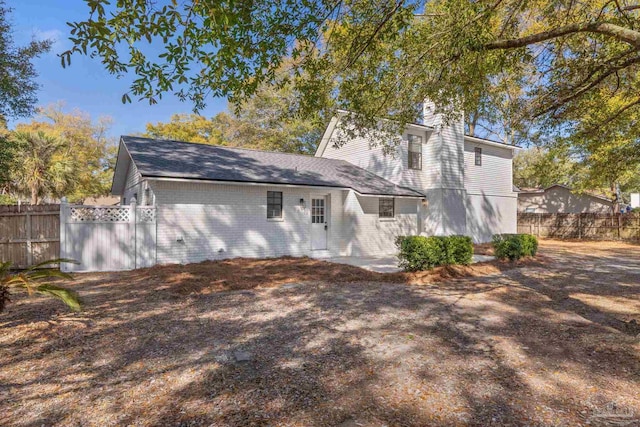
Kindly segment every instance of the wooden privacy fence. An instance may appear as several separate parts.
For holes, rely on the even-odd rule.
[[[59,258],[60,250],[60,224],[59,220],[60,212],[59,205],[16,206],[0,206],[0,262],[10,261],[15,268],[25,268],[50,259]]]
[[[616,239],[640,241],[640,214],[594,214],[590,213],[570,214],[522,213],[518,213],[518,232],[532,234],[540,237],[586,239]]]

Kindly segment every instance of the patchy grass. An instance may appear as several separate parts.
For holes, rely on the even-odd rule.
[[[383,274],[310,259],[234,260],[179,266],[166,266],[130,272],[78,275],[72,286],[84,297],[86,310],[79,314],[69,313],[54,300],[17,298],[0,318],[0,395],[3,425],[29,426],[52,425],[204,425],[227,426],[266,425],[332,426],[427,425],[618,425],[626,415],[640,418],[640,348],[637,324],[640,319],[640,252],[637,246],[608,242],[592,243],[541,241],[541,257],[515,265],[494,263],[444,269],[418,274]]]

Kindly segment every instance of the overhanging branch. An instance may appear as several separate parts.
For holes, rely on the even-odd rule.
[[[498,40],[486,43],[479,50],[485,50],[514,49],[555,39],[567,35],[587,32],[607,35],[629,44],[640,50],[640,32],[609,23],[574,23],[551,30],[515,39]]]

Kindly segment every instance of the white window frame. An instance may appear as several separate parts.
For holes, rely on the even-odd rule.
[[[423,165],[422,142],[423,138],[419,135],[408,134],[407,138],[408,142],[408,159],[407,157],[408,162],[407,164],[409,169],[414,170],[422,170]],[[412,154],[417,154],[415,153],[419,154],[419,163],[418,167],[412,167]],[[412,145],[418,145],[419,151],[411,150]]]
[[[283,221],[284,219],[284,195],[282,191],[276,191],[268,190],[267,193],[267,203],[266,207],[267,211],[267,215],[266,216],[268,221]],[[270,197],[270,193],[279,193],[280,197],[280,216],[270,216],[270,211],[269,207],[270,205],[269,201]],[[272,207],[275,204],[271,203]]]
[[[380,197],[378,200],[378,216],[380,220],[391,220],[395,219],[395,198],[391,197]],[[383,216],[382,213],[382,207],[383,201],[388,201],[390,200],[392,204],[392,215],[390,216]]]

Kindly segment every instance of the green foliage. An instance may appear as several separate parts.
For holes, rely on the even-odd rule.
[[[75,261],[67,259],[54,259],[40,263],[22,271],[12,272],[10,262],[0,263],[0,313],[4,310],[7,302],[10,302],[11,290],[25,291],[29,296],[39,294],[52,297],[61,301],[65,304],[72,310],[77,311],[81,310],[81,302],[79,297],[76,292],[47,282],[51,279],[57,278],[68,279],[73,278],[69,274],[62,272],[57,269],[47,267],[53,264],[68,262],[74,263]]]
[[[498,234],[493,236],[492,244],[493,244],[495,255],[498,259],[508,259],[512,261],[520,259],[524,257],[536,255],[538,247],[538,242],[535,236],[528,234]]]
[[[396,245],[399,250],[399,266],[407,271],[418,271],[425,270],[444,265],[460,264],[467,265],[472,262],[473,250],[473,246],[471,238],[467,236],[401,236],[396,239]]]
[[[8,194],[0,194],[0,205],[11,205],[16,204],[17,200],[12,196]]]
[[[447,236],[447,247],[451,264],[458,264],[467,265],[471,264],[473,257],[473,242],[470,236],[453,235],[455,236]]]
[[[32,113],[37,100],[36,96],[39,86],[36,82],[37,73],[32,60],[49,51],[52,44],[50,40],[41,41],[33,40],[27,45],[23,47],[14,46],[13,33],[10,17],[10,9],[6,5],[4,1],[0,1],[0,73],[1,77],[0,82],[0,117],[20,117],[27,116]]]
[[[12,166],[15,185],[19,192],[30,195],[32,205],[37,204],[44,195],[56,195],[63,194],[73,179],[73,158],[66,145],[65,141],[54,136],[46,134],[42,131],[34,132],[17,131],[12,136],[17,148]]]
[[[181,114],[173,115],[168,123],[146,124],[146,136],[155,138],[170,139],[200,143],[286,152],[310,154],[314,153],[323,129],[323,125],[317,116],[302,118],[295,112],[299,96],[291,84],[283,79],[278,86],[261,86],[255,94],[239,105],[229,104],[229,109],[233,113],[220,113],[209,119],[196,114]]]
[[[12,196],[28,196],[33,204],[37,204],[44,198],[59,198],[66,195],[71,203],[81,202],[88,197],[97,197],[109,194],[116,152],[116,146],[107,140],[106,133],[109,123],[109,119],[101,118],[94,123],[89,116],[79,111],[65,113],[60,105],[53,105],[38,110],[40,115],[29,123],[17,125],[16,130],[8,134],[8,140],[11,145],[11,157],[8,163],[9,180],[5,185]]]
[[[457,111],[480,112],[484,106],[501,104],[484,116],[489,123],[503,122],[506,132],[503,139],[516,142],[518,133],[526,132],[528,123],[550,123],[570,116],[572,109],[602,87],[615,87],[623,102],[611,115],[627,107],[636,110],[640,37],[640,19],[635,8],[604,0],[574,2],[505,0],[498,2],[455,0],[398,3],[379,0],[354,0],[347,3],[312,0],[301,5],[292,0],[253,1],[238,7],[213,0],[170,2],[150,8],[146,2],[117,2],[98,0],[88,2],[87,20],[70,23],[73,48],[60,56],[66,66],[75,54],[98,56],[108,71],[120,77],[132,71],[136,77],[122,101],[130,103],[131,95],[155,103],[167,92],[192,102],[196,110],[203,109],[209,96],[227,97],[236,105],[252,97],[264,85],[280,85],[280,72],[288,54],[292,59],[287,76],[301,96],[297,105],[300,111],[326,117],[340,107],[354,113],[348,117],[358,133],[374,127],[402,129],[406,123],[420,118],[418,104],[428,97],[441,106],[451,120]],[[378,121],[380,117],[394,118],[399,124]],[[393,144],[382,132],[381,144]],[[607,116],[597,119],[605,124]]]
[[[566,185],[571,187],[575,186],[580,177],[583,166],[577,161],[572,159],[567,148],[560,147],[548,148],[546,149],[535,147],[527,150],[522,150],[515,155],[513,163],[513,176],[514,184],[520,188],[545,188],[555,184],[559,184]]]

